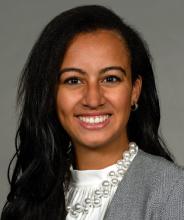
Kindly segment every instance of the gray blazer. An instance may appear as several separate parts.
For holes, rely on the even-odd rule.
[[[123,179],[120,183],[108,209],[105,216],[104,220],[184,220],[184,169],[168,161],[161,157],[151,155],[139,149],[139,151],[137,155],[134,159]]]

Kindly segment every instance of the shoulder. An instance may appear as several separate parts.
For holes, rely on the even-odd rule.
[[[156,179],[157,181],[161,180],[163,184],[164,182],[162,181],[177,181],[177,179],[184,178],[184,167],[178,165],[173,162],[171,162],[162,157],[149,154],[139,149],[139,151],[136,160],[136,166],[139,165],[138,168],[139,172],[142,172],[142,175],[148,176],[152,180]]]
[[[180,166],[161,157],[148,154],[141,150],[140,150],[135,161],[136,170],[136,174],[137,178],[140,177],[139,182],[142,177],[141,185],[142,183],[141,189],[144,190],[144,196],[147,197],[147,205],[150,205],[152,208],[155,207],[155,212],[164,219],[184,219],[184,167]],[[182,218],[177,217],[182,216]]]
[[[165,193],[172,190],[178,182],[180,182],[184,181],[184,168],[174,163],[169,161],[162,157],[149,154],[141,150],[140,149],[132,164],[132,170],[130,170],[130,172],[135,174],[136,173],[135,177],[139,179],[141,178],[144,179],[144,182],[141,181],[144,186],[150,188],[154,190],[165,192]]]

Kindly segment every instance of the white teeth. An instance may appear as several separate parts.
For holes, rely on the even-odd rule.
[[[104,121],[108,119],[107,118],[111,117],[108,115],[102,115],[104,116],[100,116],[86,117],[80,116],[79,119],[84,122],[92,124],[104,122]]]
[[[90,117],[89,123],[94,123],[95,119],[94,121],[94,118]]]
[[[99,117],[96,117],[95,119],[95,123],[99,123],[100,121]]]

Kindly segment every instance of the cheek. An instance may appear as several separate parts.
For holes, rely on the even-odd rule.
[[[109,95],[108,100],[109,100],[116,111],[121,113],[125,113],[130,111],[131,103],[131,91],[130,89],[125,87],[126,88],[121,88],[117,90],[110,94]]]
[[[57,98],[57,112],[59,116],[60,119],[64,119],[65,118],[67,114],[70,110],[71,109],[73,104],[72,103],[74,102],[73,97],[67,94],[64,90],[60,89],[59,91],[58,89]]]
[[[62,122],[67,120],[72,116],[74,115],[74,111],[77,104],[80,99],[79,94],[78,96],[76,92],[72,93],[73,92],[67,92],[69,91],[63,88],[61,88],[58,90],[57,97],[57,112],[59,117]]]

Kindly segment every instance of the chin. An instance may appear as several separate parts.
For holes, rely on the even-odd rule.
[[[106,137],[105,139],[103,138],[101,138],[101,139],[94,136],[91,136],[93,137],[88,139],[82,140],[80,141],[81,145],[86,146],[88,148],[99,148],[107,145],[108,142],[109,144],[109,142]]]

